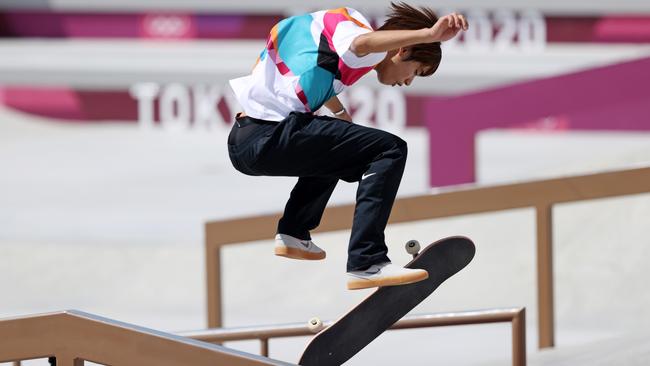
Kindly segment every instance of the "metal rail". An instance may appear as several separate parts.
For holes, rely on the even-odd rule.
[[[462,325],[507,322],[512,323],[512,366],[526,366],[526,358],[525,308],[508,308],[506,309],[498,309],[417,315],[407,316],[395,323],[389,330]],[[251,340],[258,339],[261,345],[260,354],[267,358],[269,354],[269,339],[314,335],[306,322],[277,325],[236,328],[227,328],[211,329],[179,333],[178,335],[207,342],[216,343],[231,341]],[[330,327],[333,321],[323,322],[324,328]]]
[[[537,287],[539,348],[553,347],[555,342],[553,272],[553,208],[555,204],[645,193],[650,192],[650,166],[631,169],[603,172],[593,174],[486,187],[465,187],[448,189],[434,194],[403,198],[396,200],[390,217],[389,224],[531,207],[535,209],[537,237]],[[224,246],[271,238],[281,213],[264,216],[209,222],[205,226],[208,327],[216,328],[222,325],[221,267],[220,250]],[[350,229],[355,205],[341,205],[327,208],[317,232],[325,232]]]
[[[85,360],[106,365],[142,365],[175,366],[187,365],[202,366],[224,365],[235,366],[289,365],[291,364],[219,346],[108,319],[74,310],[15,318],[0,319],[0,363],[11,362],[15,365],[20,365],[20,361],[41,358],[56,357],[57,366],[83,366]]]

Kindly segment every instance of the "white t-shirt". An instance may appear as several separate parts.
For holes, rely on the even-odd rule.
[[[353,84],[385,58],[387,52],[373,53],[358,58],[350,49],[351,42],[358,36],[372,31],[370,24],[359,12],[350,8],[338,8],[287,18],[281,21],[272,28],[267,43],[250,75],[229,81],[238,101],[247,115],[255,118],[272,121],[281,121],[294,111],[301,112],[312,112],[318,110],[327,100],[343,91],[345,87]]]

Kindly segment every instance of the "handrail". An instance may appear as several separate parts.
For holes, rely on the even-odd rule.
[[[525,308],[505,308],[497,309],[430,314],[413,315],[404,317],[393,325],[390,330],[460,325],[508,322],[512,323],[512,366],[526,366]],[[314,333],[306,323],[292,323],[270,326],[260,326],[237,328],[227,328],[211,329],[178,333],[182,336],[207,342],[218,343],[229,341],[237,341],[259,339],[261,344],[261,355],[268,357],[269,353],[269,340],[273,338],[279,338],[314,335]],[[328,327],[334,322],[326,321],[323,329]]]
[[[85,360],[108,365],[135,365],[178,366],[185,365],[204,366],[223,365],[236,366],[291,365],[291,364],[223,347],[104,318],[74,310],[46,314],[4,319],[0,319],[0,362],[13,362],[18,365],[18,361],[39,358],[56,357],[58,366],[81,366]]]
[[[388,224],[530,207],[536,209],[537,235],[537,283],[539,348],[552,347],[555,339],[552,248],[553,224],[552,211],[554,204],[650,192],[650,166],[591,174],[484,187],[467,187],[454,188],[432,194],[396,199]],[[281,213],[262,216],[207,222],[205,227],[208,327],[217,328],[222,324],[220,251],[222,246],[270,238],[275,231]],[[317,232],[323,232],[350,229],[355,205],[330,206],[326,211]]]

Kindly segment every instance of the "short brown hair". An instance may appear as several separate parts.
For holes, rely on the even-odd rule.
[[[438,17],[433,10],[427,7],[421,7],[418,9],[403,2],[397,3],[391,2],[390,14],[387,14],[388,19],[376,30],[417,30],[431,27],[438,21]],[[416,61],[426,65],[431,66],[430,70],[422,74],[422,76],[431,76],[437,69],[442,59],[441,42],[429,43],[418,44],[411,46],[411,52],[406,61]]]

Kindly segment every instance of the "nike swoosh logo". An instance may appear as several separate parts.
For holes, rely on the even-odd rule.
[[[310,245],[309,242],[301,242],[301,243],[304,247],[308,249]]]
[[[364,180],[369,177],[376,174],[377,173],[371,173],[369,174],[365,175],[367,174],[362,175],[362,178],[360,179]]]
[[[364,273],[369,274],[376,274],[380,272],[380,269],[377,269],[373,271],[366,270]]]

